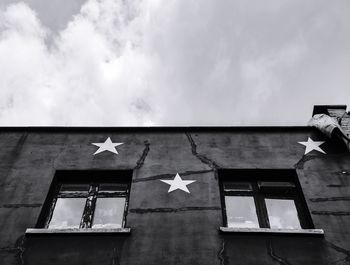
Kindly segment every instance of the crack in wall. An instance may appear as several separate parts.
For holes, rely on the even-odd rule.
[[[343,259],[334,262],[331,264],[337,264],[335,263],[346,261],[344,262],[350,261],[350,251],[346,249],[340,247],[332,243],[327,240],[325,240],[326,245],[328,245],[328,246],[336,251],[341,253],[345,255],[346,257]],[[347,263],[343,263],[341,264],[345,264]]]
[[[159,180],[165,178],[173,178],[175,174],[161,174],[153,176],[142,178],[137,179],[133,179],[132,182],[133,183],[144,182],[148,181]],[[200,174],[205,173],[211,172],[214,170],[202,170],[200,171],[190,171],[180,172],[179,175],[184,176]]]
[[[43,205],[41,204],[2,204],[1,206],[0,204],[0,208],[35,208],[40,207]]]
[[[328,185],[327,186],[327,187],[336,188],[349,187],[350,185],[335,184],[330,184]]]
[[[191,134],[186,132],[187,133],[185,133],[190,143],[191,147],[191,151],[193,155],[203,163],[211,168],[212,170],[217,171],[218,167],[219,168],[221,167],[214,161],[210,159],[204,155],[199,154],[197,151],[197,146],[192,137]]]
[[[57,161],[60,157],[63,151],[65,150],[68,136],[66,135],[65,134],[65,139],[63,143],[63,144],[60,145],[59,151],[55,157],[52,161],[52,168],[55,169],[57,168],[56,163],[57,165]]]
[[[330,265],[334,264],[345,265],[349,265],[350,263],[347,262],[350,261],[350,256],[346,256],[346,257],[335,261],[331,263],[330,264]]]
[[[318,158],[318,156],[306,156],[304,155],[294,166],[294,168],[299,169],[304,169],[304,164],[308,161]]]
[[[1,251],[10,252],[16,252],[19,250],[15,247],[1,247],[0,249],[0,253]]]
[[[116,248],[114,246],[113,251],[111,262],[111,265],[118,265],[120,264],[119,259],[118,252]]]
[[[10,173],[14,167],[14,165],[16,162],[19,156],[21,155],[23,147],[28,135],[29,134],[25,131],[20,137],[14,148],[8,155],[8,157],[10,157],[9,163],[5,166],[2,168],[4,169],[3,180],[0,186],[4,186]]]
[[[221,248],[218,253],[217,256],[220,261],[220,265],[224,265],[227,264],[226,257],[224,254],[225,252],[225,241],[223,238],[222,243],[222,244]]]
[[[19,255],[20,263],[22,265],[24,265],[24,259],[23,257],[25,249],[24,245],[25,241],[25,235],[23,235],[19,245],[17,247],[19,251]]]
[[[269,256],[274,260],[279,262],[280,264],[287,265],[291,265],[291,263],[286,260],[286,259],[276,255],[273,249],[273,247],[271,241],[269,241],[271,240],[267,241],[267,247]]]
[[[14,247],[4,247],[0,248],[0,251],[16,252],[16,256],[20,265],[24,265],[24,260],[23,256],[25,251],[24,243],[25,245],[25,235],[21,235],[17,240]]]
[[[12,247],[2,247],[0,248],[0,252],[4,251],[9,252],[14,252],[18,261],[18,262],[20,265],[24,265],[24,260],[23,255],[25,250],[24,246],[25,236],[23,235],[24,236],[20,237],[21,240],[18,246]]]
[[[348,211],[312,211],[312,214],[317,215],[339,216],[345,216],[350,215],[350,212]]]
[[[171,213],[175,212],[194,211],[217,211],[221,210],[221,207],[214,206],[211,206],[207,207],[191,207],[171,208],[138,208],[130,209],[129,212],[132,213],[140,214],[153,213]]]
[[[350,201],[350,196],[345,196],[341,197],[334,197],[318,198],[310,198],[309,200],[312,202],[319,202],[336,201]]]
[[[146,140],[145,142],[144,140],[145,147],[142,154],[140,158],[136,163],[136,165],[134,169],[134,170],[139,169],[143,166],[145,160],[149,152],[150,148],[150,144],[148,140]]]

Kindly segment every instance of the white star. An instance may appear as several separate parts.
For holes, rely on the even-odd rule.
[[[116,147],[123,144],[124,143],[113,143],[110,138],[109,136],[104,143],[91,143],[94,145],[99,147],[99,149],[92,155],[95,155],[104,151],[108,151],[113,153],[118,154],[118,153],[115,147]]]
[[[306,146],[305,153],[303,154],[306,154],[312,151],[313,150],[319,151],[320,152],[326,154],[319,146],[323,144],[325,142],[323,141],[313,141],[309,136],[307,142],[297,142],[299,143],[305,146]]]
[[[161,181],[170,185],[168,192],[169,193],[175,190],[180,189],[188,193],[190,193],[190,192],[187,187],[187,185],[188,185],[196,181],[197,180],[182,180],[182,179],[178,173],[177,173],[174,179],[172,180],[161,180]]]

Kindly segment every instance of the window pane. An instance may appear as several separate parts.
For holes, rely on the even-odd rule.
[[[71,194],[72,196],[75,194],[79,194],[77,193],[84,194],[88,194],[89,189],[90,185],[88,184],[62,184],[60,188],[60,194]]]
[[[99,191],[104,192],[124,192],[126,191],[128,186],[127,184],[119,183],[113,183],[109,184],[100,184],[99,189]]]
[[[249,196],[225,196],[226,211],[227,219],[227,223],[228,227],[243,228],[259,228],[259,226],[254,200],[254,198]]]
[[[113,198],[99,198],[97,199],[92,228],[117,228],[122,227],[122,223],[123,219],[125,203],[125,198],[119,197]]]
[[[259,181],[258,183],[260,188],[264,187],[271,188],[295,188],[295,184],[292,182],[279,182],[263,181]]]
[[[86,200],[85,198],[58,198],[55,206],[54,211],[48,228],[79,228]]]
[[[123,183],[114,183],[110,184],[100,184],[99,189],[99,194],[100,196],[119,197],[126,196],[128,185],[129,184]]]
[[[261,191],[266,193],[281,194],[296,194],[296,188],[294,183],[292,182],[277,182],[265,181],[261,181],[263,182],[258,182],[259,187]]]
[[[229,192],[229,191],[242,192],[250,192],[252,191],[252,187],[251,183],[247,182],[225,182],[224,185],[224,191]]]
[[[294,200],[280,199],[265,199],[269,219],[271,228],[278,228],[295,229],[299,229],[301,228]]]

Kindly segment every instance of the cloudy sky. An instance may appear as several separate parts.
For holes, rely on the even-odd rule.
[[[231,0],[25,0],[0,0],[0,125],[227,125],[241,126],[252,125],[305,125],[311,116],[313,104],[350,104],[350,0],[267,0],[236,1]]]

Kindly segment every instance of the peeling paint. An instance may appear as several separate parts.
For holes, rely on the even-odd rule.
[[[83,212],[82,220],[80,226],[82,228],[87,228],[91,227],[93,219],[94,210],[97,196],[98,188],[96,185],[91,185],[89,190],[89,194],[87,198],[85,208]]]
[[[349,171],[349,154],[344,154],[329,142],[329,156],[308,155],[302,158],[294,167],[308,170],[295,170],[301,179],[300,186],[304,193],[313,221],[318,227],[326,230],[324,237],[296,235],[273,235],[226,233],[220,232],[219,227],[223,224],[222,199],[217,181],[223,166],[227,168],[256,168],[269,169],[291,167],[301,158],[301,154],[296,158],[295,143],[304,136],[318,134],[310,128],[276,130],[232,129],[210,131],[199,129],[184,128],[173,131],[167,128],[162,137],[152,131],[146,134],[143,129],[136,129],[142,133],[135,133],[126,128],[123,135],[131,143],[128,150],[115,159],[111,153],[111,159],[93,160],[90,154],[91,134],[105,133],[105,129],[83,129],[73,133],[70,128],[64,128],[58,136],[56,129],[38,134],[30,132],[26,141],[22,139],[22,149],[17,150],[17,157],[13,157],[15,147],[22,134],[11,136],[11,144],[2,155],[5,159],[1,170],[3,190],[0,207],[3,226],[0,263],[33,265],[84,264],[128,265],[133,264],[216,264],[220,265],[237,264],[319,264],[350,265],[350,255],[348,251],[348,225],[350,216]],[[40,235],[27,234],[26,239],[17,237],[28,227],[36,223],[39,209],[45,202],[45,196],[49,190],[56,169],[70,171],[89,170],[94,171],[127,170],[134,176],[126,225],[133,233],[67,234]],[[182,176],[200,181],[195,193],[189,195],[182,193],[167,195],[165,186],[157,185],[160,179],[171,179],[176,174],[175,167],[184,172],[177,172]],[[324,241],[330,237],[337,246],[332,246]],[[94,220],[92,215],[88,215],[86,221]],[[109,129],[117,134],[122,129]],[[260,148],[253,148],[257,141]],[[176,150],[177,154],[169,153]]]

